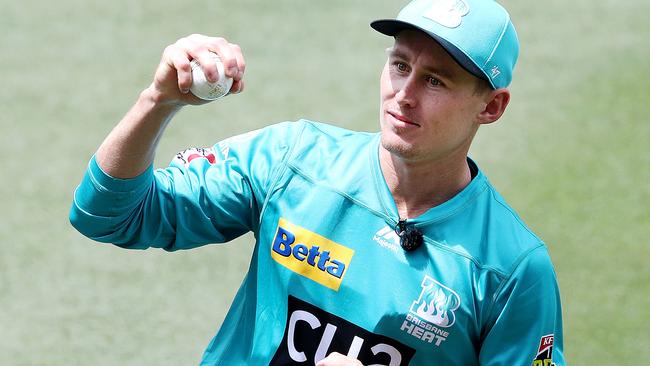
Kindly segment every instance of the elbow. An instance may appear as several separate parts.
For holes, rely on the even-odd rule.
[[[130,225],[128,221],[124,222],[123,218],[117,217],[99,216],[85,211],[74,203],[69,213],[69,222],[76,230],[84,236],[97,242],[112,244],[125,249],[146,249],[150,247],[148,239],[142,237],[137,225]]]
[[[99,235],[98,231],[99,223],[96,216],[84,211],[74,202],[69,213],[69,221],[72,227],[76,229],[78,232],[87,237],[94,240],[99,240],[97,239],[103,235]]]
[[[73,200],[68,216],[71,226],[84,236],[95,241],[107,243],[111,243],[115,239],[116,231],[115,218],[113,217],[100,215],[100,214],[91,212],[83,208],[76,199],[76,196]]]

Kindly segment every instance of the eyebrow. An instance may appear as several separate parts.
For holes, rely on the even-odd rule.
[[[454,80],[453,74],[446,70],[442,69],[430,65],[426,65],[422,68],[428,72],[438,75],[446,79]],[[409,60],[407,53],[394,47],[390,47],[385,50],[389,58],[392,57],[405,60]]]

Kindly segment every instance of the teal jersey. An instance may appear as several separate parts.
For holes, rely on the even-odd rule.
[[[334,351],[359,359],[365,365],[564,365],[560,299],[555,273],[545,244],[527,228],[469,158],[476,174],[469,185],[451,199],[406,222],[423,233],[424,244],[412,251],[402,250],[395,229],[400,217],[382,174],[378,158],[380,136],[376,133],[362,133],[304,120],[279,124],[222,141],[210,148],[188,150],[177,155],[166,169],[150,169],[134,179],[115,179],[104,173],[93,159],[75,195],[70,217],[73,226],[90,238],[128,248],[158,247],[167,250],[188,249],[210,243],[227,242],[247,232],[254,232],[256,242],[248,272],[221,327],[204,354],[201,365],[311,365]]]

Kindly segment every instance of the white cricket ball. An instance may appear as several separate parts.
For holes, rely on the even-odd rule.
[[[229,91],[233,83],[233,79],[226,76],[223,64],[216,53],[211,53],[212,58],[216,64],[218,72],[218,80],[214,83],[209,82],[204,74],[200,64],[195,60],[191,60],[192,78],[192,83],[190,90],[194,95],[204,100],[214,100],[225,96]]]

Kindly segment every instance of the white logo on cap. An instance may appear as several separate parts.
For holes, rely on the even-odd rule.
[[[493,66],[491,70],[491,78],[493,78],[493,79],[499,75],[501,73],[498,67],[499,66]]]
[[[468,14],[470,9],[468,3],[464,0],[433,0],[430,9],[423,16],[449,28],[455,28],[462,24],[462,17]]]

